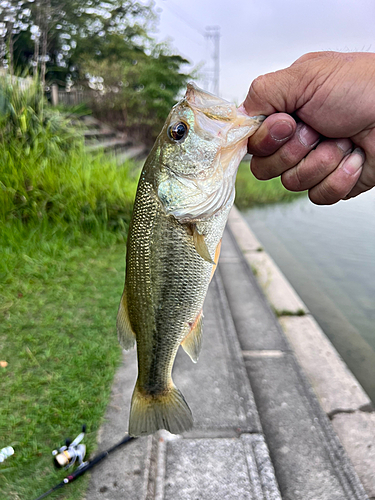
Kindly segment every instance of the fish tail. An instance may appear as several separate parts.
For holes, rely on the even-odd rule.
[[[191,411],[182,394],[173,384],[168,390],[162,393],[154,395],[148,394],[140,390],[137,384],[134,390],[131,406],[128,431],[131,436],[139,436],[151,434],[160,429],[165,429],[172,433],[178,434],[193,427],[193,419]]]

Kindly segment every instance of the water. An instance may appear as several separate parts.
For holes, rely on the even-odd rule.
[[[331,206],[315,206],[306,198],[300,198],[289,204],[280,204],[249,210],[243,214],[255,234],[289,280],[349,367],[373,401],[375,401],[375,189],[354,199]]]

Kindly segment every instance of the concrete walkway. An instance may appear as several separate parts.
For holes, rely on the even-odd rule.
[[[195,420],[194,429],[182,436],[174,436],[165,431],[130,442],[97,467],[91,477],[87,500],[211,500],[215,499],[252,500],[365,500],[369,498],[362,485],[313,389],[302,371],[274,313],[254,277],[234,234],[239,231],[238,214],[234,211],[224,237],[219,268],[209,290],[204,309],[204,339],[201,357],[195,366],[181,349],[175,362],[174,379],[191,407]],[[99,437],[99,450],[105,449],[119,441],[126,433],[131,396],[136,377],[136,352],[124,353],[123,363],[115,379],[111,401]],[[299,302],[297,310],[306,307]]]

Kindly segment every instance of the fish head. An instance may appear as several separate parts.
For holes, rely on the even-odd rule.
[[[265,117],[250,117],[230,103],[199,88],[193,84],[189,84],[184,98],[172,108],[155,146],[157,164],[161,167],[158,185],[158,196],[166,211],[182,222],[203,219],[210,217],[233,201],[234,195],[235,178],[239,164],[247,150],[247,139],[260,125]]]

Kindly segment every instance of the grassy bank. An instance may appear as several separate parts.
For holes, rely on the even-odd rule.
[[[80,131],[73,127],[62,114],[48,108],[36,83],[24,91],[8,80],[0,80],[0,393],[3,399],[0,408],[0,447],[13,446],[16,454],[0,465],[0,499],[33,499],[62,478],[67,472],[56,473],[52,465],[51,450],[63,444],[66,437],[76,437],[83,423],[87,425],[88,436],[85,440],[89,453],[95,449],[96,435],[105,411],[115,370],[121,357],[115,330],[116,313],[123,286],[125,245],[137,181],[132,164],[119,167],[108,157],[86,153]],[[84,492],[83,480],[53,495],[60,498],[79,499]]]
[[[117,240],[125,240],[132,209],[137,179],[129,173],[129,167],[117,168],[115,162],[102,157],[92,157],[83,151],[69,154],[61,161],[50,159],[44,164],[38,162],[33,158],[28,161],[24,159],[17,165],[10,165],[13,171],[0,155],[0,246],[2,250],[2,257],[0,261],[0,285],[11,285],[13,273],[23,268],[27,271],[32,267],[34,272],[43,272],[44,259],[64,254],[67,249],[84,244],[85,237],[92,238],[100,245],[110,244]],[[8,172],[4,172],[6,166]]]
[[[282,184],[280,178],[272,179],[268,181],[258,181],[253,175],[250,170],[248,162],[241,162],[236,179],[236,194],[235,205],[241,210],[245,210],[253,206],[281,202],[288,202],[293,201],[297,197],[305,195],[305,193],[296,193],[288,191]]]
[[[35,188],[26,192],[21,205],[16,194],[15,203],[2,215],[0,235],[0,360],[8,364],[0,369],[0,392],[3,396],[0,412],[0,447],[12,445],[16,453],[0,466],[0,499],[32,499],[60,480],[67,472],[57,473],[52,466],[51,450],[63,444],[66,437],[75,437],[83,423],[87,425],[88,435],[85,440],[89,453],[95,449],[96,435],[107,405],[114,373],[122,357],[115,330],[116,313],[124,282],[125,244],[137,180],[128,175],[126,168],[118,169],[115,163],[103,158],[91,158],[84,153],[80,156],[75,152],[74,176],[59,170],[48,187],[43,176],[35,177]],[[73,499],[82,498],[87,478],[57,493],[53,497]],[[47,164],[44,169],[50,173],[53,165]],[[128,425],[124,421],[124,434]]]
[[[28,271],[13,274],[12,293],[7,293],[7,302],[0,305],[0,359],[9,364],[0,370],[0,392],[3,396],[0,412],[0,447],[12,445],[16,453],[0,466],[0,499],[33,499],[65,476],[66,472],[56,472],[52,465],[51,450],[63,444],[66,437],[75,437],[85,422],[88,434],[85,440],[90,454],[95,449],[96,433],[101,423],[108,400],[115,370],[120,361],[121,351],[116,338],[115,325],[116,313],[123,286],[124,274],[124,244],[118,244],[108,248],[98,248],[94,239],[86,239],[80,247],[66,248],[64,254],[55,258],[44,256],[44,264],[28,261]],[[84,491],[87,479],[58,492],[51,498],[79,499]],[[128,424],[124,421],[124,434]]]
[[[0,447],[12,445],[16,453],[0,466],[0,499],[32,499],[63,478],[66,472],[57,473],[52,466],[51,450],[63,444],[65,437],[75,437],[83,423],[87,425],[88,435],[85,440],[89,453],[95,449],[96,433],[101,423],[107,405],[114,373],[122,357],[115,330],[116,313],[123,286],[126,236],[135,192],[136,180],[127,174],[127,168],[119,169],[109,159],[90,158],[84,152],[74,165],[76,175],[64,181],[64,172],[58,173],[47,189],[42,174],[36,182],[38,193],[27,192],[22,206],[16,204],[3,215],[0,234],[1,261],[0,266],[0,359],[8,364],[0,369],[0,392],[4,397],[0,410]],[[54,494],[55,498],[77,499],[82,497],[87,479]],[[58,200],[49,206],[44,200]],[[124,421],[124,434],[128,425]],[[40,206],[44,212],[39,216]],[[29,218],[23,215],[32,212]]]

